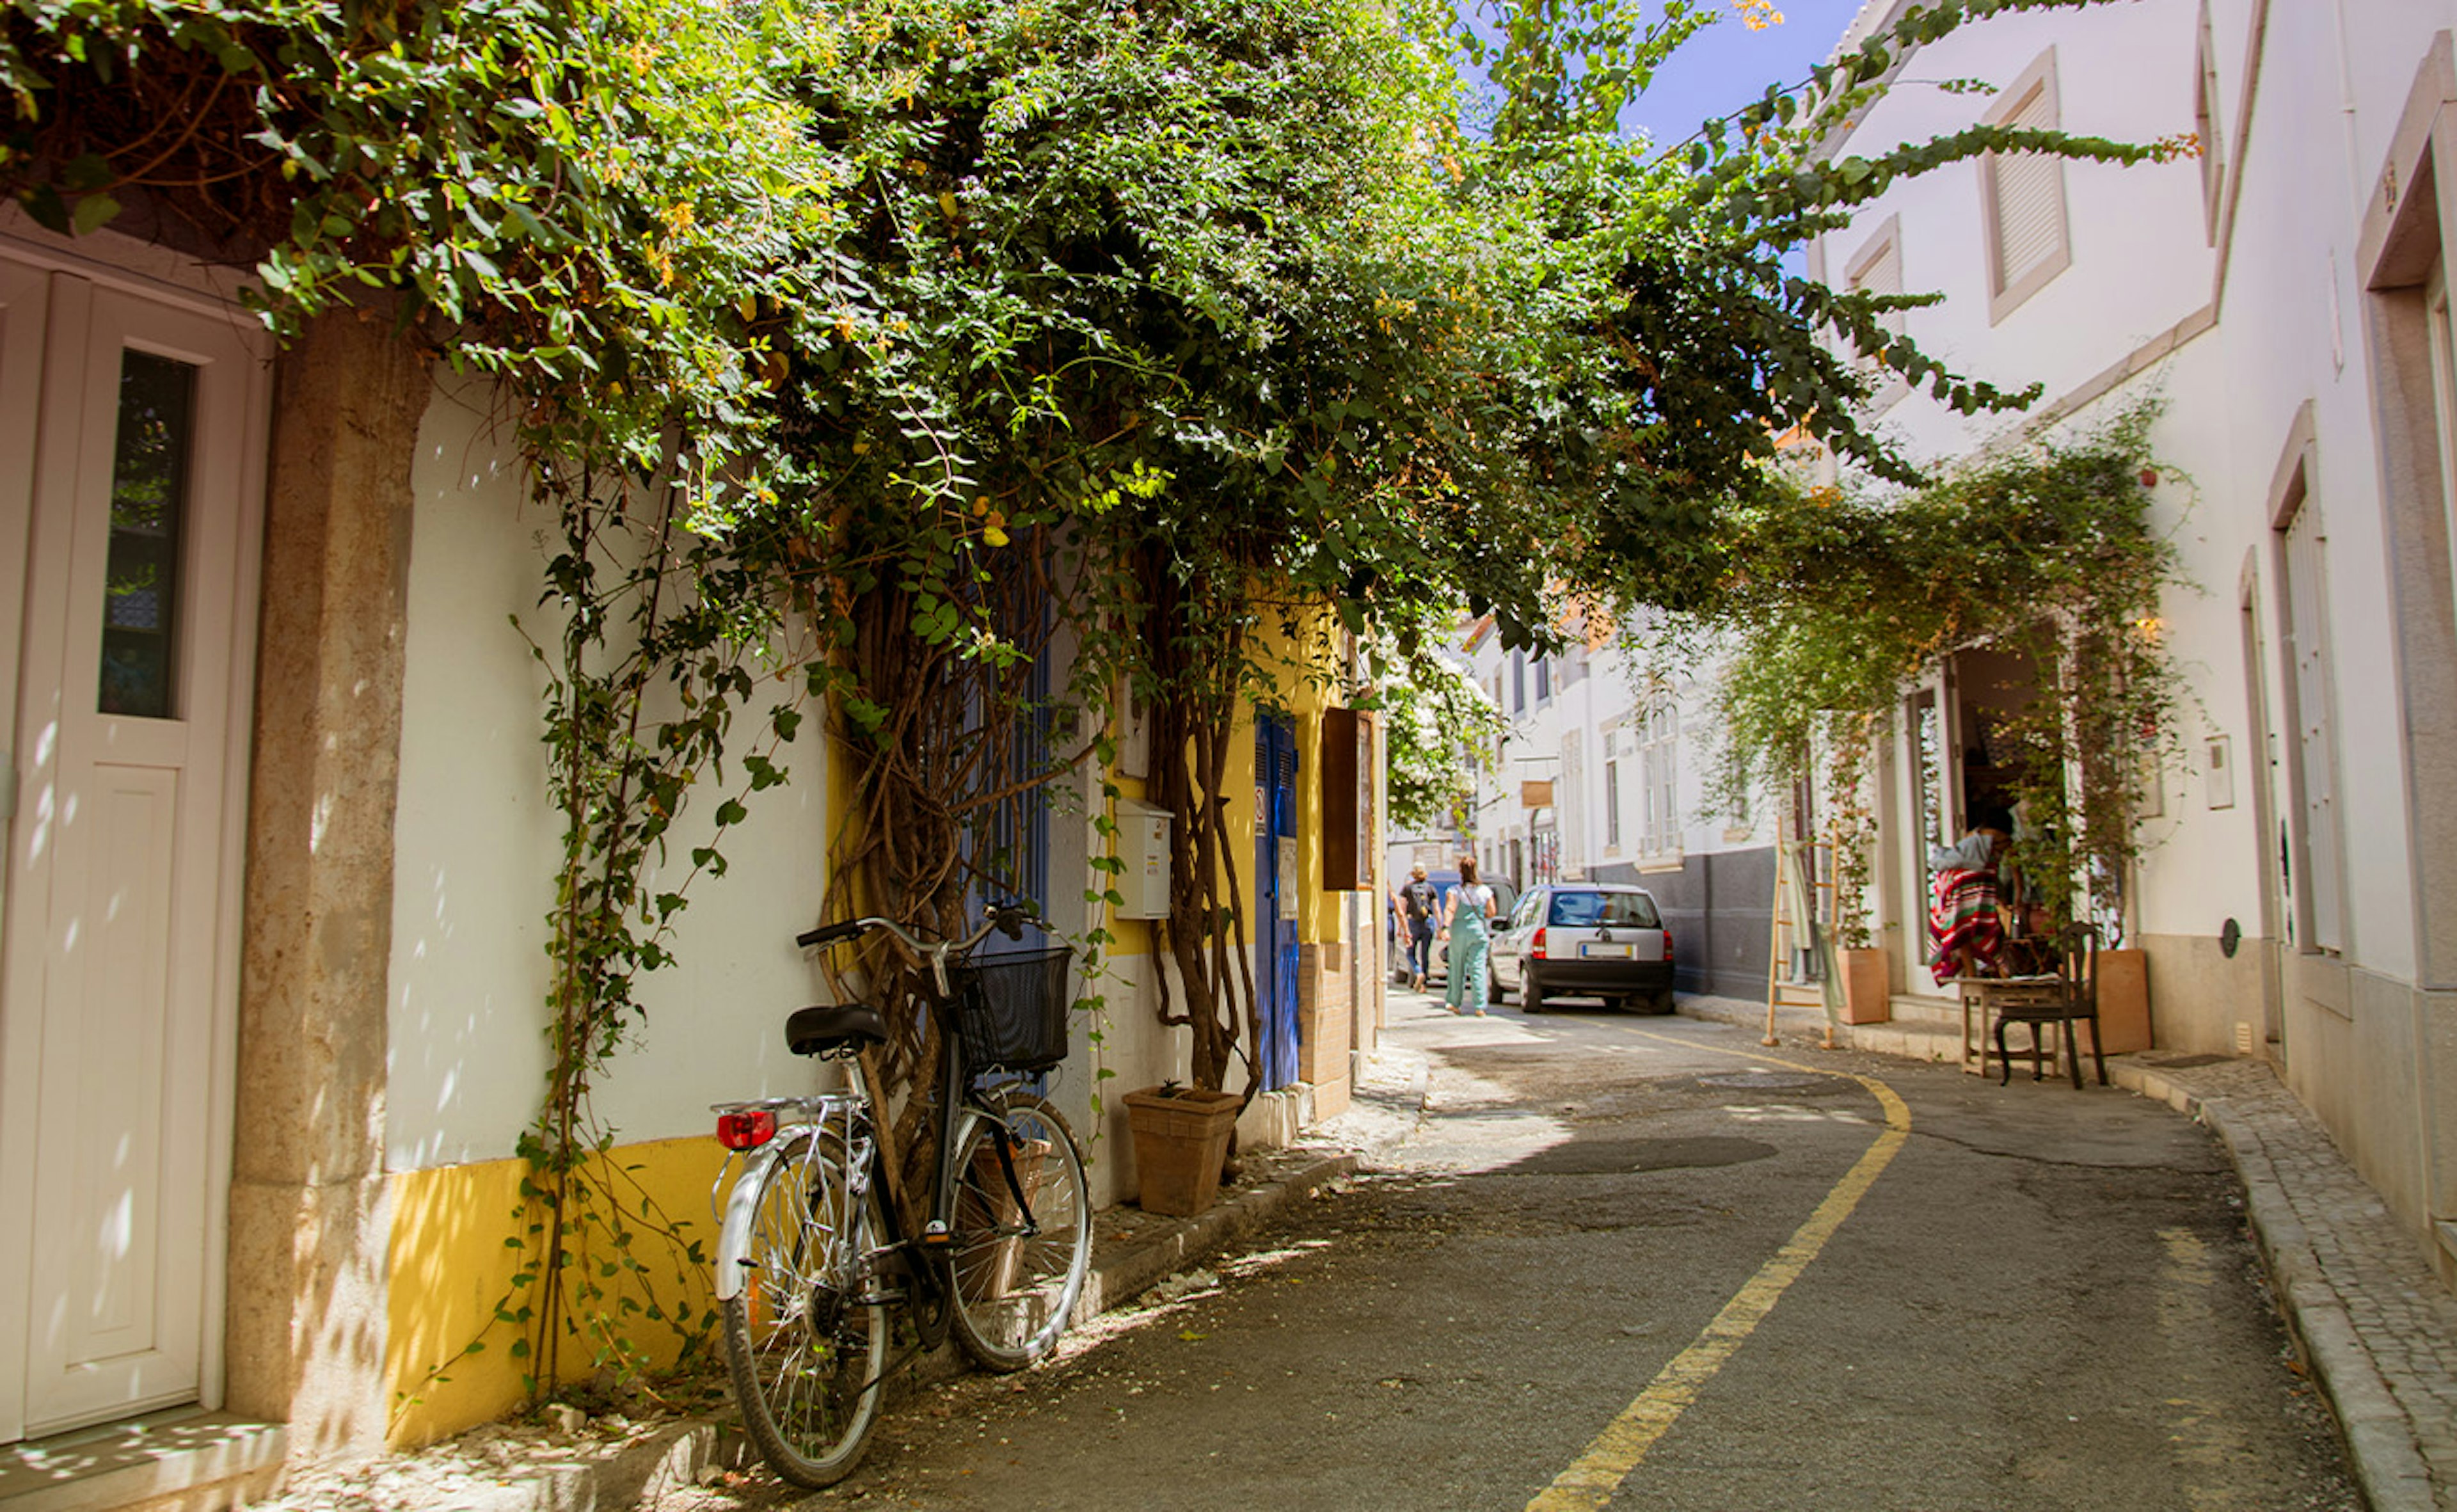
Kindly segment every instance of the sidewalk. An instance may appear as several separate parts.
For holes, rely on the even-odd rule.
[[[2108,1057],[2110,1081],[2137,1094],[2164,1102],[2208,1126],[2225,1147],[2245,1188],[2247,1217],[2287,1323],[2340,1421],[2354,1472],[2372,1512],[2457,1512],[2457,1301],[2319,1124],[2262,1061],[2153,1052]],[[1836,1043],[1866,1051],[1930,1058],[1944,1054],[1897,1025],[1835,1026]],[[1683,997],[1680,1010],[1689,1016],[1764,1027],[1765,1005],[1730,999]],[[1784,1007],[1777,1010],[1776,1033],[1788,1046],[1822,1044],[1827,1025],[1818,1009]]]
[[[539,1421],[488,1423],[450,1440],[337,1472],[308,1472],[292,1477],[279,1498],[248,1504],[271,1512],[600,1512],[693,1502],[689,1492],[752,1461],[748,1446],[729,1425],[720,1392],[706,1406],[591,1418],[572,1407],[548,1406]],[[1356,1168],[1356,1151],[1312,1140],[1241,1156],[1242,1179],[1205,1213],[1189,1218],[1156,1216],[1124,1205],[1094,1214],[1095,1247],[1075,1327],[1125,1304],[1171,1274],[1199,1265],[1270,1225]],[[1375,1118],[1414,1126],[1403,1074],[1401,1084],[1358,1094],[1367,1106],[1342,1116],[1371,1128]],[[923,1388],[951,1378],[966,1368],[951,1346],[915,1363],[905,1388]],[[816,1496],[791,1504],[833,1505]],[[1414,1095],[1422,1104],[1421,1075]]]

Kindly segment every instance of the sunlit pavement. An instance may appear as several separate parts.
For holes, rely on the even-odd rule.
[[[1459,1019],[1428,995],[1394,993],[1353,1114],[1332,1126],[1363,1147],[1373,1172],[1306,1207],[1282,1233],[1172,1287],[1170,1300],[1126,1315],[1099,1345],[1020,1379],[968,1381],[898,1411],[867,1467],[838,1494],[924,1506],[1242,1507],[1270,1503],[1405,1508],[1598,1504],[1598,1495],[1650,1508],[2358,1506],[2327,1414],[2292,1370],[2242,1231],[2240,1190],[2208,1132],[2166,1108],[2114,1089],[1984,1083],[1952,1069],[1759,1043],[1739,1026],[1565,1006],[1530,1018],[1506,1004]]]

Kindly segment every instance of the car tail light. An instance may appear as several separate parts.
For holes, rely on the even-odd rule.
[[[1662,961],[1669,964],[1674,959],[1674,941],[1669,929],[1665,928],[1661,931],[1662,945]]]
[[[1531,937],[1527,952],[1531,958],[1539,960],[1548,959],[1545,929],[1539,926]]]
[[[730,1150],[738,1151],[751,1150],[769,1142],[776,1132],[775,1114],[770,1108],[730,1111],[719,1116],[716,1132],[719,1142]]]

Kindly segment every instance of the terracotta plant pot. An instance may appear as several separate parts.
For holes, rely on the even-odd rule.
[[[2116,1054],[2150,1049],[2152,1046],[2147,953],[2137,948],[2101,950],[2096,957],[2098,1025],[2105,1053]]]
[[[1190,1216],[1207,1211],[1215,1197],[1228,1145],[1243,1100],[1238,1094],[1180,1087],[1151,1087],[1125,1096],[1135,1150],[1139,1182],[1138,1205],[1146,1212]]]
[[[1839,951],[1844,990],[1842,1019],[1848,1025],[1872,1025],[1890,1021],[1889,971],[1887,954],[1883,949],[1866,948]]]

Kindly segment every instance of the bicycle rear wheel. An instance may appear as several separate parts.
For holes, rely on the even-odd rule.
[[[751,1265],[742,1293],[722,1305],[723,1333],[734,1395],[746,1430],[773,1469],[791,1482],[816,1489],[836,1483],[857,1465],[878,1408],[889,1345],[887,1311],[880,1299],[870,1252],[884,1230],[874,1193],[853,1198],[840,1157],[830,1146],[813,1150],[807,1137],[787,1149],[763,1171],[745,1254]]]
[[[949,1256],[957,1332],[967,1351],[988,1369],[1004,1372],[1023,1368],[1049,1355],[1069,1321],[1087,1273],[1091,1242],[1088,1191],[1079,1149],[1063,1116],[1044,1098],[1015,1092],[994,1102],[999,1117],[971,1114],[959,1136]],[[1015,1201],[1019,1187],[1026,1202],[1022,1209]],[[1007,1160],[1000,1160],[1000,1143],[1006,1143]]]

